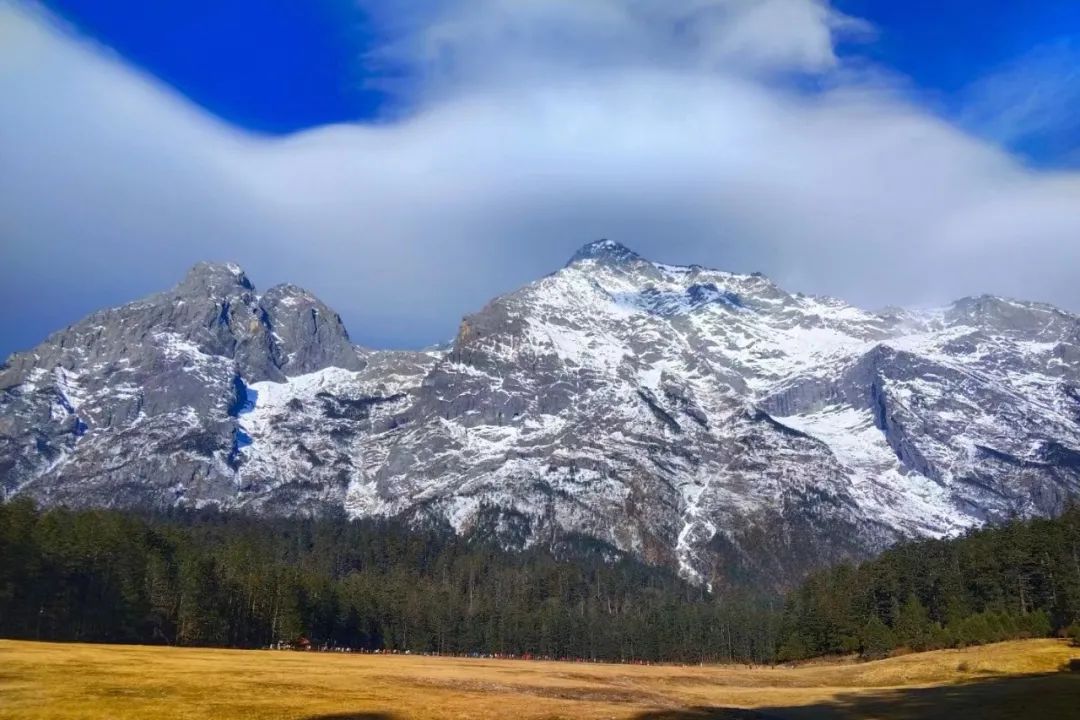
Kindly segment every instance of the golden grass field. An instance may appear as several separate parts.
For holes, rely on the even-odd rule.
[[[875,662],[821,662],[794,667],[696,666],[642,666],[442,658],[41,643],[0,640],[0,718],[166,720],[185,718],[311,720],[404,720],[410,718],[632,718],[638,720],[682,720],[774,718],[1080,718],[1080,673],[1062,670],[1080,651],[1059,640],[1016,641],[975,648],[908,655]]]

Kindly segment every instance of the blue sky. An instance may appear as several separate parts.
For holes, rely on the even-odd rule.
[[[997,140],[1036,163],[1048,166],[1074,166],[1080,162],[1080,114],[1064,109],[1080,103],[1080,78],[1075,73],[1080,64],[1080,3],[1063,0],[906,0],[898,3],[881,0],[845,0],[836,4],[843,10],[871,21],[879,32],[875,41],[854,50],[903,74],[944,114],[993,140]],[[1034,105],[1015,127],[1003,128],[997,120],[1007,113],[1008,105],[1025,102]],[[1025,84],[1026,93],[1020,97],[1001,86],[1014,78]]]
[[[601,236],[616,238],[655,259],[765,272],[793,290],[831,294],[867,306],[938,303],[978,291],[1025,297],[1080,309],[1073,268],[1080,260],[1080,3],[1056,1],[806,0],[418,0],[400,4],[367,0],[159,0],[0,0],[0,90],[8,102],[0,124],[0,223],[0,354],[30,346],[50,331],[104,305],[116,304],[169,285],[199,259],[236,260],[262,288],[285,280],[307,286],[341,311],[355,340],[375,346],[421,346],[451,337],[461,314],[556,267],[582,243]]]
[[[84,33],[118,51],[125,59],[149,71],[213,113],[230,122],[258,132],[285,133],[333,122],[373,118],[390,99],[386,93],[369,85],[362,59],[377,32],[370,18],[355,0],[285,0],[264,3],[253,0],[202,0],[147,2],[126,0],[51,0],[45,4]]]
[[[835,4],[843,11],[870,20],[878,30],[877,40],[859,51],[878,59],[910,77],[919,85],[948,92],[959,91],[970,83],[1008,63],[1019,59],[1040,45],[1053,44],[1080,31],[1080,6],[1072,2],[1057,0],[1033,0],[1022,2],[1006,0],[909,0],[902,2],[889,2],[882,0],[843,0]]]
[[[227,121],[253,131],[276,134],[294,132],[330,123],[377,120],[401,110],[402,100],[386,82],[407,80],[407,70],[368,59],[388,31],[378,19],[401,3],[386,2],[373,6],[357,0],[165,0],[149,3],[132,0],[47,0],[46,5],[90,36],[119,52],[124,58],[160,78],[209,111]],[[1075,67],[1080,57],[1080,3],[1057,0],[904,0],[840,0],[834,6],[873,25],[873,40],[862,38],[838,48],[846,56],[869,59],[904,76],[937,110],[962,123],[971,120],[972,130],[993,135],[994,126],[981,107],[976,118],[966,114],[980,81],[1023,65],[1041,52],[1053,54],[1063,67]],[[1080,113],[1066,112],[1034,133],[1020,132],[1000,139],[1036,163],[1053,166],[1077,162],[1074,150],[1080,143]]]

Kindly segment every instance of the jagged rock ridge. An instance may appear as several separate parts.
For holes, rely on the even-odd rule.
[[[935,312],[865,312],[837,300],[787,293],[764,276],[652,263],[613,241],[600,241],[583,247],[565,267],[466,316],[451,348],[428,352],[371,351],[352,346],[337,314],[299,287],[279,286],[259,295],[237,266],[201,264],[171,291],[94,315],[10,359],[0,374],[0,484],[4,493],[75,505],[219,505],[286,514],[343,507],[354,515],[401,515],[450,523],[457,531],[491,533],[509,545],[526,545],[568,535],[590,537],[710,583],[744,576],[779,584],[827,561],[870,554],[904,535],[941,535],[1001,517],[1057,513],[1080,488],[1080,318],[1049,306],[990,297],[968,298]]]

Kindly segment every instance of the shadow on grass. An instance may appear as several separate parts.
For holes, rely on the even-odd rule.
[[[760,711],[734,708],[708,707],[701,706],[674,710],[662,710],[645,713],[635,716],[635,720],[780,720],[776,715],[768,715]]]
[[[1060,672],[1040,675],[985,678],[932,688],[906,688],[844,693],[828,701],[801,706],[781,707],[764,707],[753,710],[717,707],[695,707],[676,710],[660,710],[638,714],[634,720],[801,720],[871,718],[898,720],[1009,720],[1028,717],[1043,720],[1076,720],[1080,715],[1080,672]]]

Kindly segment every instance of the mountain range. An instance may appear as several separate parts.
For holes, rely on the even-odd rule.
[[[602,240],[585,245],[560,270],[493,301],[464,319],[451,345],[420,352],[366,349],[352,343],[339,316],[307,290],[284,284],[260,294],[237,265],[200,263],[174,288],[121,307],[98,311],[25,352],[14,353],[0,369],[0,496],[28,496],[45,505],[156,508],[213,506],[274,514],[345,512],[353,516],[395,516],[491,538],[510,548],[572,541],[670,566],[690,580],[718,587],[747,580],[781,588],[814,567],[868,556],[905,537],[940,537],[1008,517],[1058,514],[1080,491],[1080,317],[1048,305],[989,296],[963,298],[941,309],[865,311],[835,299],[787,292],[765,276],[651,262],[616,242]]]

